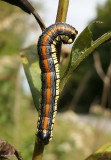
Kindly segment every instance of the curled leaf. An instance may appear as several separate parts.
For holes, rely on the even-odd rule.
[[[9,159],[13,156],[15,155],[18,160],[22,160],[22,158],[20,154],[12,145],[7,142],[3,140],[0,140],[0,159],[3,159],[1,160],[5,159]]]

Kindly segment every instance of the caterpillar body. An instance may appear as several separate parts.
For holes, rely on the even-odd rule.
[[[74,27],[70,26],[69,24],[61,23],[57,23],[55,24],[54,24],[45,29],[45,30],[39,38],[37,48],[39,57],[41,72],[42,89],[41,90],[41,102],[39,110],[39,116],[37,128],[38,128],[37,136],[44,144],[48,144],[49,142],[52,138],[52,132],[55,118],[57,110],[57,103],[59,96],[59,85],[60,79],[59,66],[57,58],[57,54],[56,45],[62,41],[65,44],[71,44],[74,40],[77,34],[77,32]]]

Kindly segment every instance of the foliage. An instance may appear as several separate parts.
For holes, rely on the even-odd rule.
[[[86,159],[87,160],[110,160],[111,158],[111,144],[109,143],[107,144],[106,144],[96,151],[96,152]]]
[[[0,17],[0,21],[1,25],[0,28],[0,55],[11,55],[17,53],[22,46],[24,39],[26,35],[26,32],[25,33],[24,30],[25,28],[25,32],[26,31],[25,26],[25,24],[23,28],[23,25],[20,25],[22,21],[23,24],[23,19],[19,18],[22,16],[21,11],[16,8],[15,8],[11,6],[9,8],[9,5],[3,2],[0,2],[1,3],[0,5],[0,9],[2,12],[1,16]],[[26,21],[25,16],[22,17],[24,17],[24,21]],[[12,27],[13,26],[15,27]],[[9,38],[10,37],[12,38]]]
[[[15,57],[13,56],[11,59],[10,55],[14,55],[19,51],[23,44],[24,38],[25,40],[26,33],[24,30],[26,31],[26,25],[23,24],[23,19],[25,23],[26,22],[26,18],[25,17],[20,10],[16,7],[10,6],[6,3],[0,1],[0,10],[2,14],[0,14],[0,59],[0,65],[1,63],[0,72],[0,117],[0,125],[4,128],[6,127],[7,129],[5,130],[10,129],[7,127],[8,125],[12,126],[14,122],[13,119],[13,114],[16,96],[16,89],[17,85],[16,83],[19,72],[20,66],[19,57]],[[10,136],[10,132],[8,132]],[[5,56],[8,55],[10,56]]]
[[[11,114],[13,110],[12,106],[14,105],[14,97],[16,90],[12,90],[12,88],[16,88],[16,77],[18,72],[18,68],[20,64],[17,59],[13,57],[11,60],[8,56],[4,57],[1,57],[0,62],[1,66],[0,71],[0,86],[1,90],[0,95],[0,117],[1,117],[0,121],[1,125],[2,123],[6,123],[7,125],[7,121],[8,119],[11,124],[12,122]],[[14,62],[12,65],[12,60],[14,60]],[[10,90],[10,95],[9,93]],[[7,104],[6,102],[7,99]],[[16,60],[16,64],[15,62]],[[8,84],[7,82],[8,80]],[[4,112],[5,114],[3,114]],[[6,110],[6,113],[5,112]]]

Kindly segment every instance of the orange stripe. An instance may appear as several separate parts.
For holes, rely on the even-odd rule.
[[[47,87],[50,88],[51,86],[51,75],[49,71],[47,74],[46,72],[46,77]]]
[[[46,104],[50,104],[51,93],[51,89],[49,88],[47,88],[46,91]]]
[[[46,104],[45,109],[45,117],[48,117],[50,106],[49,104]]]
[[[58,29],[54,28],[52,29],[47,33],[49,37]]]
[[[47,128],[48,124],[48,117],[47,119],[49,112],[50,107],[49,103],[50,105],[51,93],[50,87],[51,85],[51,77],[50,70],[49,66],[48,61],[44,60],[44,63],[46,72],[49,72],[47,73],[46,74],[47,87],[48,87],[46,91],[46,101],[45,112],[45,116],[46,116],[44,120],[44,130]],[[56,28],[54,28],[50,30],[44,38],[42,44],[45,45],[46,45],[46,43],[49,37],[55,32]],[[43,55],[45,52],[46,51],[43,51]]]
[[[42,45],[46,45],[46,43],[48,39],[57,29],[56,27],[55,27],[51,29],[44,38],[42,42]]]
[[[44,38],[42,42],[43,45],[45,45],[48,39],[51,35],[52,34],[57,30],[62,30],[60,29],[64,30],[64,29],[71,32],[71,33],[75,33],[73,34],[77,35],[76,31],[70,28],[71,27],[68,27],[64,26],[66,27],[62,26],[57,26],[59,27],[55,27],[50,30]]]
[[[42,58],[45,59],[46,59],[46,46],[42,46]]]
[[[52,34],[58,29],[55,27],[53,28],[46,34],[50,37],[51,35]]]
[[[64,29],[76,35],[77,35],[76,31],[70,28],[71,27],[68,27],[64,26],[66,27],[62,26],[57,26],[59,27],[55,27],[50,30],[44,38],[42,42],[42,45],[46,45],[46,43],[48,39],[51,35],[52,34],[57,30],[64,30]]]
[[[45,117],[44,120],[44,130],[47,129],[48,123],[48,117]]]
[[[42,43],[42,45],[46,45],[46,43],[49,37],[50,36],[46,35],[43,40]]]
[[[45,36],[42,42],[42,45],[46,45],[46,43],[50,35],[52,34],[51,31],[47,33],[49,34]]]
[[[49,71],[47,74],[46,72],[46,76],[47,86],[48,87],[46,91],[46,99],[45,112],[44,126],[44,129],[46,129],[48,124],[48,119],[45,118],[48,117],[49,113],[50,106],[49,103],[50,105],[51,94],[50,90],[51,82],[51,75]]]
[[[64,26],[66,27],[63,26],[60,26],[59,25],[58,30],[62,30],[60,29],[64,30],[64,29],[70,32],[75,34],[76,35],[77,34],[75,30],[74,30],[69,27]]]
[[[43,60],[45,68],[46,73],[47,72],[50,72],[49,63],[48,65],[48,60],[46,59],[44,60]]]

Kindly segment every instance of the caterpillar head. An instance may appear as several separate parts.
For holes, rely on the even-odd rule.
[[[74,29],[74,30],[69,31],[68,30],[67,35],[61,35],[61,39],[64,44],[69,44],[73,43],[74,40],[78,32]]]

